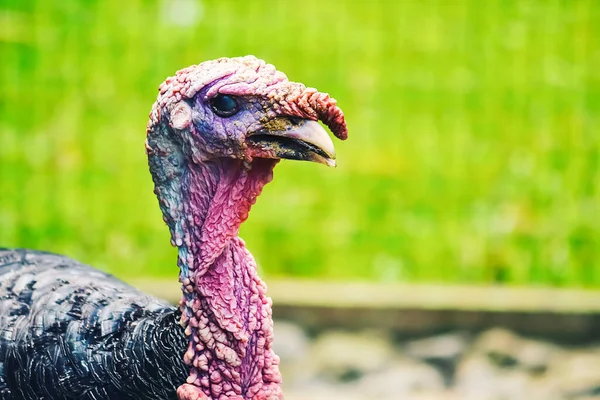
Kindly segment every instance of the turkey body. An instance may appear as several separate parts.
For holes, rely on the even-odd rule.
[[[183,329],[179,323],[180,311],[165,302],[142,293],[112,276],[63,256],[36,251],[0,249],[0,400],[96,399],[176,399],[176,389],[187,377],[188,369],[181,358],[187,344]]]

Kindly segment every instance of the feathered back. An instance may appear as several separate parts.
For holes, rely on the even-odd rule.
[[[144,294],[114,277],[65,257],[53,254],[33,251],[0,249],[0,398],[5,400],[20,399],[175,399],[175,389],[188,374],[181,358],[185,340],[175,309],[165,302]]]

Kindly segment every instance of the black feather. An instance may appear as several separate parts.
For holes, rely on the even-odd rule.
[[[142,293],[112,276],[62,256],[37,251],[0,249],[0,400],[101,399],[176,399],[175,389],[184,382],[188,374],[188,367],[182,362],[187,340],[179,323],[179,311],[165,302]]]

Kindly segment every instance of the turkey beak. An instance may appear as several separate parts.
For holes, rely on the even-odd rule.
[[[327,131],[317,122],[312,120],[280,117],[266,122],[261,129],[247,135],[246,142],[249,155],[253,157],[286,159],[312,161],[334,167],[336,163],[335,149],[332,141]]]

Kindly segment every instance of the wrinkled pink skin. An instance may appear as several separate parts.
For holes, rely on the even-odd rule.
[[[255,261],[246,248],[242,239],[237,236],[240,224],[247,218],[249,210],[265,184],[272,180],[272,170],[277,160],[256,159],[248,170],[239,162],[219,162],[220,178],[215,187],[207,188],[197,182],[206,182],[205,175],[212,172],[202,166],[192,166],[188,202],[184,203],[184,214],[204,218],[203,224],[191,219],[184,230],[183,245],[186,249],[187,257],[184,261],[194,273],[191,278],[181,278],[184,295],[181,304],[183,312],[181,323],[186,327],[186,334],[191,339],[183,360],[192,366],[186,385],[179,391],[187,395],[196,387],[198,393],[210,394],[215,399],[234,399],[243,394],[249,399],[281,399],[281,377],[278,369],[279,359],[272,351],[273,333],[273,324],[271,316],[271,300],[266,295],[266,286],[257,275]],[[208,267],[196,260],[213,260]],[[210,202],[207,213],[201,207]],[[198,274],[197,268],[207,269],[203,274]],[[192,399],[196,397],[183,397],[179,399]]]
[[[262,127],[265,122],[281,115],[324,121],[338,138],[346,139],[347,131],[343,114],[331,97],[301,84],[288,81],[284,74],[255,57],[244,57],[211,61],[179,71],[175,77],[168,78],[160,87],[158,98],[150,114],[146,144],[150,167],[163,217],[171,232],[172,244],[178,247],[178,263],[183,294],[180,306],[182,313],[181,323],[189,340],[184,360],[190,367],[190,375],[176,391],[180,400],[282,400],[281,377],[278,368],[279,360],[272,350],[273,328],[271,301],[266,295],[266,286],[257,275],[255,261],[238,235],[239,228],[265,184],[271,181],[276,159],[258,158],[248,150],[245,142],[246,134]],[[205,102],[218,93],[236,95],[244,104],[244,111],[230,118],[219,118]]]

